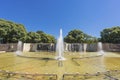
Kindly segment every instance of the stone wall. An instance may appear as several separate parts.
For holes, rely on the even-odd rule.
[[[0,51],[3,51],[12,52],[17,50],[17,44],[15,43],[11,43],[7,44],[0,44]]]
[[[55,51],[56,49],[56,44],[50,43],[24,43],[23,46],[23,51],[26,52],[31,52],[46,51]],[[67,52],[79,52],[84,51],[84,44],[76,43],[74,43],[70,44],[66,43],[64,45],[64,50]],[[10,52],[17,51],[17,43],[10,43],[8,44],[0,44],[0,51],[6,51]],[[103,45],[102,43],[103,50],[106,51],[113,51],[120,52],[120,44],[105,43]],[[97,51],[99,50],[97,50],[98,48],[97,42],[96,44],[87,44],[86,49],[86,51],[94,51],[92,52]]]
[[[55,44],[51,43],[24,43],[23,51],[26,52],[32,52],[45,51],[55,51]]]
[[[55,51],[56,49],[56,44],[50,43],[44,43],[46,44],[42,43],[31,44],[29,43],[24,43],[24,47],[23,51]],[[65,43],[64,46],[64,50],[67,52],[77,52],[84,51],[84,44],[76,43],[68,44],[70,43]],[[102,46],[104,51],[116,51],[117,52],[118,51],[119,53],[120,49],[120,44],[113,44],[109,43],[106,43],[102,44]],[[92,44],[87,44],[86,49],[86,51],[89,51],[93,52],[98,51],[98,44],[96,43]]]
[[[35,52],[37,48],[36,43],[24,43],[23,47],[23,51],[26,52]]]
[[[104,43],[103,46],[103,50],[106,51],[119,52],[120,52],[120,44],[116,44],[108,43]]]
[[[86,51],[90,51],[93,52],[97,51],[97,47],[98,47],[96,43],[92,44],[87,44],[87,48]]]

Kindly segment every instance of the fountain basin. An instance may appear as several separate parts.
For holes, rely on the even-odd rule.
[[[63,60],[62,63],[63,66],[61,67],[58,66],[58,60],[56,60],[54,59],[55,53],[47,52],[26,52],[28,53],[23,53],[23,55],[21,56],[26,56],[26,57],[15,56],[14,53],[1,53],[0,56],[0,69],[2,70],[14,72],[24,73],[37,74],[35,73],[42,74],[51,74],[53,73],[58,75],[56,76],[60,76],[60,79],[65,73],[70,74],[77,74],[75,73],[83,74],[87,74],[85,73],[91,74],[95,74],[99,71],[100,73],[113,70],[120,70],[120,62],[119,64],[120,58],[120,53],[118,53],[106,52],[106,55],[100,56],[98,58],[98,53],[96,52],[87,52],[86,54],[82,54],[82,55],[76,52],[74,52],[74,56],[72,52],[65,52],[65,56],[67,60]],[[52,59],[53,59],[55,60],[51,60]],[[92,77],[91,78],[92,80]]]

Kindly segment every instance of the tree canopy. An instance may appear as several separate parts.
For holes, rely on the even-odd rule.
[[[13,22],[0,19],[0,38],[2,38],[5,43],[11,43],[18,42],[18,40],[20,40],[24,42],[26,40],[26,36],[27,32],[25,28],[22,24],[18,24]]]
[[[97,43],[98,42],[98,38],[94,37],[84,33],[84,41],[82,42],[90,44],[93,43]]]
[[[28,34],[27,32],[27,37],[26,42],[29,43],[37,43],[41,42],[41,39],[38,33],[34,32],[29,32]]]
[[[17,23],[1,19],[0,20],[0,41],[2,40],[3,43],[15,43],[19,41],[20,39],[22,42],[35,43],[55,43],[56,41],[55,37],[49,34],[44,33],[43,31],[39,30],[35,32],[27,32],[24,26],[24,25]],[[103,42],[104,43],[120,43],[120,26],[115,26],[115,27],[103,29],[103,31],[101,31],[101,38],[98,39],[87,34],[86,34],[80,30],[76,29],[70,31],[67,35],[67,36],[64,37],[64,41],[68,43],[93,43],[98,42],[98,40]]]
[[[9,21],[1,19],[0,20],[0,40],[2,40],[2,42],[7,43],[14,43],[18,42],[18,40],[22,41],[22,42],[37,43],[55,43],[56,40],[55,39],[52,35],[44,33],[43,31],[31,32],[27,32],[24,26],[21,24],[16,23]]]
[[[64,39],[65,42],[70,43],[85,43],[83,42],[87,43],[91,42],[95,42],[95,39],[97,42],[96,38],[93,37],[84,33],[80,30],[76,29],[73,30],[72,29]]]
[[[102,31],[101,32],[101,41],[105,43],[120,43],[120,27],[119,26],[115,26],[117,27],[107,28]]]
[[[70,43],[79,43],[83,42],[84,38],[84,33],[82,31],[75,29],[76,30],[71,30],[68,34],[64,39],[65,42]]]
[[[38,33],[41,38],[41,42],[44,43],[55,43],[56,42],[55,37],[49,34],[47,34],[42,31],[38,31],[35,33]]]
[[[29,43],[55,43],[55,38],[51,35],[47,34],[42,31],[38,31],[36,32],[30,32],[27,34],[27,38],[26,42]]]

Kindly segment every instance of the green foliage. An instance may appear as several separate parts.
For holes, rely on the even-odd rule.
[[[47,34],[42,31],[38,31],[35,33],[38,33],[41,38],[41,42],[44,43],[55,43],[55,39],[54,36]]]
[[[4,41],[4,43],[15,43],[19,41],[17,40],[21,40],[22,42],[37,43],[55,43],[55,38],[51,35],[47,34],[42,31],[32,32],[27,33],[26,29],[25,28],[22,24],[18,24],[13,22],[1,19],[0,20],[0,39]]]
[[[97,39],[96,38],[86,34],[79,30],[74,29],[73,31],[72,29],[64,39],[65,42],[70,43],[90,43],[97,42]]]
[[[65,42],[70,43],[82,43],[84,39],[84,33],[82,31],[78,30],[74,29],[76,30],[71,30],[68,34],[64,39]]]
[[[46,40],[47,38],[46,43],[55,43],[56,41],[54,37],[48,34],[46,34]]]
[[[98,42],[98,39],[95,37],[89,36],[91,35],[84,34],[84,43],[89,43],[87,44],[96,43]]]
[[[101,33],[101,41],[105,43],[120,43],[120,27],[118,26],[110,28],[108,28],[104,29]]]
[[[55,38],[52,36],[43,32],[44,31],[38,31],[36,32],[30,32],[27,34],[27,38],[26,42],[29,43],[55,43]]]
[[[27,38],[26,42],[29,43],[37,43],[41,42],[41,39],[38,33],[34,32],[30,32],[27,34]]]
[[[3,38],[4,42],[7,43],[11,43],[18,42],[18,40],[20,40],[24,42],[26,39],[26,35],[27,33],[24,26],[21,24],[19,24],[12,22],[0,19],[0,38]]]
[[[47,34],[42,31],[39,31],[35,32],[30,32],[28,33],[26,42],[29,43],[55,43],[55,38],[51,35]]]

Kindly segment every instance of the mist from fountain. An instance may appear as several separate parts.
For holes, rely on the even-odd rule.
[[[102,46],[102,42],[98,42],[98,53],[102,55],[104,54],[104,52]]]
[[[79,44],[79,51],[81,55],[83,52],[82,48],[82,44]]]
[[[82,52],[82,45],[80,44],[78,44],[79,48],[79,51]]]
[[[84,43],[83,47],[84,51],[85,54],[87,47],[87,43]]]
[[[62,29],[60,29],[60,35],[58,39],[57,40],[56,48],[57,56],[55,59],[60,60],[65,60],[64,56],[63,58],[64,54],[64,45],[62,33]]]
[[[22,55],[22,41],[18,41],[17,47],[17,51],[15,52],[17,56],[18,55]]]

